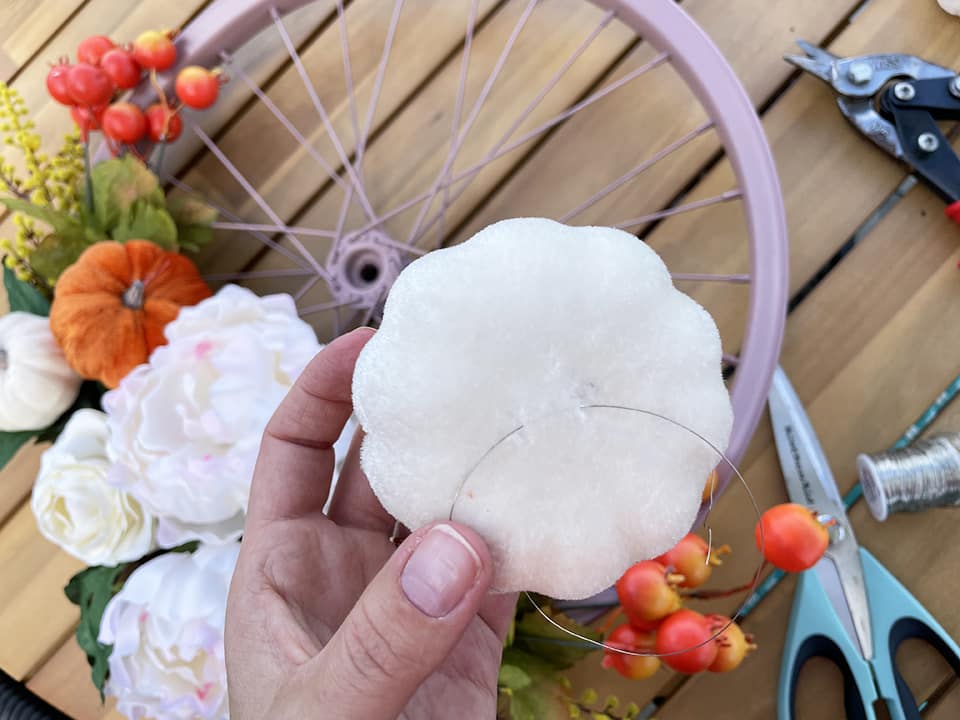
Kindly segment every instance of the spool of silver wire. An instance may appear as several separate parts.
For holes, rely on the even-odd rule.
[[[891,513],[916,511],[936,507],[960,506],[960,433],[940,433],[915,441],[911,446],[896,450],[859,455],[857,459],[858,472],[864,495],[871,513],[879,521],[884,521]]]

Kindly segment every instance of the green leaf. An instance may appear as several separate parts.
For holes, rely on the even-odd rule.
[[[4,265],[3,270],[3,282],[7,292],[9,308],[11,312],[17,311],[26,312],[42,316],[49,316],[50,302],[43,294],[32,285],[18,279],[13,271]]]
[[[565,720],[570,717],[569,708],[569,700],[562,688],[556,682],[542,681],[513,692],[510,699],[510,720]]]
[[[80,607],[80,620],[76,633],[77,642],[86,655],[91,668],[93,682],[104,700],[103,687],[109,671],[108,661],[112,646],[103,645],[98,640],[101,621],[105,609],[109,601],[122,585],[128,565],[123,564],[114,567],[96,566],[85,569],[71,578],[64,591],[68,599]]]
[[[136,202],[141,200],[154,207],[162,208],[164,204],[164,197],[157,178],[143,163],[128,154],[124,157],[111,159],[98,164],[92,170],[93,198],[94,213],[99,226],[108,231],[120,224]]]
[[[37,442],[55,442],[74,413],[81,409],[101,409],[101,399],[106,389],[100,383],[93,381],[85,381],[81,386],[77,397],[73,404],[50,426],[42,431],[37,438]]]
[[[218,217],[217,210],[193,196],[180,194],[167,197],[167,207],[177,226],[177,239],[180,249],[196,253],[212,239],[212,231],[210,226]]]
[[[177,237],[177,228],[171,215],[161,207],[156,207],[143,200],[137,200],[111,231],[111,235],[114,240],[122,242],[132,239],[148,240],[167,250],[174,251],[178,250]]]
[[[551,624],[536,610],[525,614],[517,621],[514,646],[533,654],[545,660],[557,669],[569,668],[588,654],[597,650],[595,646],[571,636],[567,633]],[[556,613],[545,607],[543,611],[561,626],[581,636],[598,641],[602,639],[601,634],[577,623],[561,613]]]
[[[167,197],[167,208],[178,225],[201,225],[208,226],[216,220],[218,216],[217,210],[193,195],[176,194]]]
[[[43,277],[55,280],[69,267],[75,263],[83,252],[90,244],[83,235],[77,237],[52,234],[46,237],[37,245],[30,257],[30,262],[35,271]]]
[[[0,471],[4,468],[16,454],[20,448],[35,438],[37,434],[37,430],[27,430],[29,431],[7,432],[0,432]]]
[[[512,665],[501,665],[498,676],[498,685],[513,690],[523,689],[532,683],[530,676],[519,667]]]
[[[76,237],[83,237],[83,225],[70,215],[56,211],[47,206],[41,206],[20,198],[8,197],[0,197],[0,202],[12,211],[27,215],[49,225],[54,232],[63,236]]]

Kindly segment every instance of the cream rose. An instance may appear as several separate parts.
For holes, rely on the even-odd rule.
[[[158,518],[157,539],[160,546],[171,547],[192,539],[211,542],[234,540],[241,534],[253,470],[265,424],[304,367],[321,348],[311,327],[298,318],[293,299],[287,295],[260,297],[245,289],[231,285],[194,307],[184,308],[166,330],[169,344],[156,350],[147,364],[137,368],[103,399],[111,430],[108,451],[115,462],[110,481],[133,495]]]
[[[74,413],[54,445],[43,454],[39,473],[33,489],[31,504],[41,534],[74,556],[90,565],[111,565],[140,558],[152,548],[153,519],[132,496],[108,484],[107,477],[110,464],[105,450],[108,433],[105,413],[85,408]]]
[[[109,661],[110,674],[104,692],[116,697],[118,710],[130,719],[151,718],[158,720],[192,720],[196,718],[226,720],[229,716],[223,637],[227,594],[239,550],[239,542],[224,545],[202,546],[193,554],[175,552],[156,557],[134,571],[118,594],[111,599],[105,610],[100,627],[99,642],[113,646]]]

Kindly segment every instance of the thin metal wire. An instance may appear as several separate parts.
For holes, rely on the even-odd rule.
[[[759,524],[759,553],[761,558],[750,586],[744,593],[745,601],[731,618],[709,638],[695,645],[668,653],[642,652],[629,651],[582,635],[559,624],[540,606],[528,591],[522,591],[536,610],[548,623],[569,636],[598,648],[625,655],[641,657],[650,656],[661,657],[682,654],[712,642],[723,634],[740,616],[746,601],[758,587],[765,564],[762,559],[765,542],[763,527]],[[568,409],[557,410],[540,416],[533,422],[537,422],[576,410],[607,409],[639,413],[663,420],[693,435],[710,447],[731,469],[742,483],[758,519],[763,515],[757,501],[741,472],[719,447],[699,432],[688,426],[665,415],[650,410],[615,404],[598,404],[578,405]],[[465,474],[453,497],[447,520],[452,521],[456,503],[469,479],[486,458],[511,437],[526,428],[530,423],[523,423],[512,429],[493,444]],[[703,524],[712,539],[712,528],[706,523],[713,505],[713,491],[711,491],[708,512]],[[708,550],[707,561],[711,557]]]

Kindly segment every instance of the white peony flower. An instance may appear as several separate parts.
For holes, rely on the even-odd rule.
[[[107,484],[107,477],[110,464],[106,454],[108,431],[105,413],[85,408],[73,414],[55,444],[43,454],[39,473],[33,489],[31,504],[41,534],[71,554],[89,565],[112,565],[142,557],[152,549],[153,519],[132,496]]]
[[[111,430],[108,450],[115,463],[110,481],[131,493],[158,518],[157,541],[168,548],[194,538],[208,543],[236,539],[241,534],[252,475],[262,434],[269,418],[302,370],[321,347],[311,327],[298,318],[293,299],[287,295],[260,297],[245,289],[228,284],[213,297],[181,311],[179,317],[165,328],[169,344],[156,350],[146,365],[139,366],[103,399]]]
[[[50,330],[48,318],[22,312],[12,312],[0,318],[0,432],[43,429],[49,426],[72,405],[77,396],[82,379],[68,365]]]
[[[229,715],[223,639],[227,594],[239,551],[239,542],[224,545],[202,546],[192,554],[175,552],[156,557],[135,570],[117,595],[110,600],[103,615],[98,639],[101,643],[113,646],[109,660],[110,675],[104,692],[116,697],[118,711],[132,720],[147,718],[158,720],[228,719]]]

